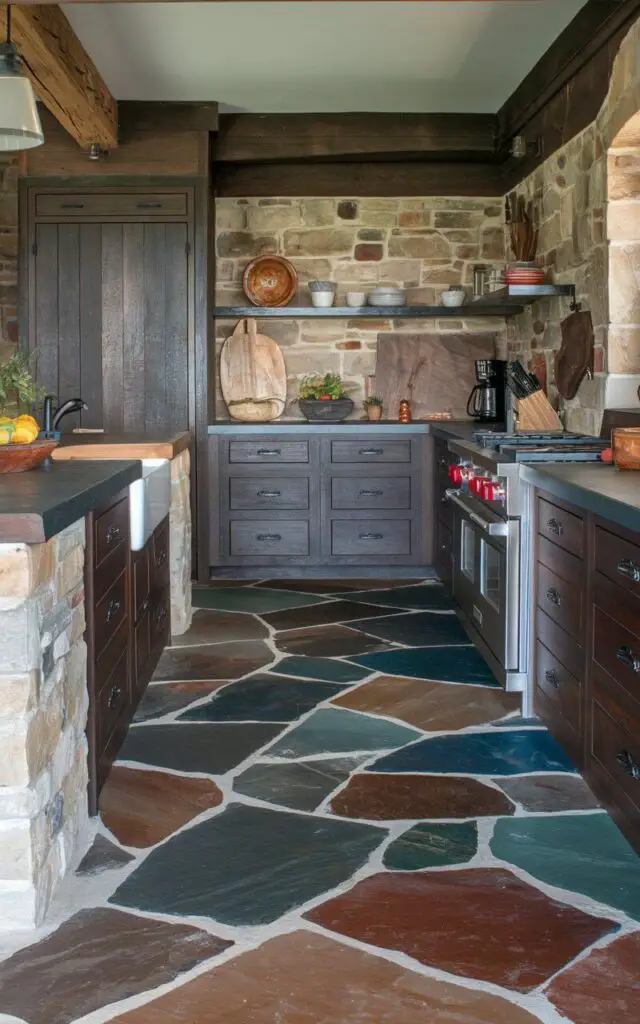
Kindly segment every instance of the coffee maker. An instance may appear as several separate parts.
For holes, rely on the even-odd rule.
[[[506,412],[506,361],[500,360],[476,360],[475,365],[477,383],[470,394],[467,406],[467,414],[472,417],[484,423],[504,423]]]

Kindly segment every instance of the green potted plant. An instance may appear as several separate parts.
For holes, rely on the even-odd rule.
[[[303,378],[299,387],[298,405],[305,418],[310,421],[331,422],[341,422],[351,413],[354,407],[353,400],[348,396],[340,375],[332,372],[328,372],[323,375],[309,375]]]
[[[383,410],[383,400],[376,395],[372,395],[363,401],[363,403],[367,417],[371,421],[377,421],[381,419]]]
[[[32,370],[32,358],[26,352],[17,351],[0,365],[0,416],[6,416],[9,409],[15,413],[23,411],[25,407],[30,409],[40,401],[43,395],[43,388],[35,382]]]

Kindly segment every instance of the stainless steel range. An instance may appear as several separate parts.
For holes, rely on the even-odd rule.
[[[445,494],[454,507],[454,537],[453,592],[462,623],[498,679],[508,690],[525,691],[527,687],[531,593],[530,583],[532,514],[529,490],[520,480],[520,464],[539,461],[596,461],[608,442],[584,435],[560,434],[505,434],[480,431],[474,434],[474,442],[451,440],[448,447],[458,458],[458,464],[450,467],[451,487]]]

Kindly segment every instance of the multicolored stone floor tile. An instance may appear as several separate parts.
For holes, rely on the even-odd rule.
[[[0,934],[0,1019],[25,1024],[79,1024],[83,1020],[124,1024],[302,1024],[611,1024],[640,1018],[640,858],[633,852],[540,721],[521,717],[520,698],[501,689],[475,648],[466,641],[443,586],[430,580],[313,580],[219,581],[194,590],[194,625],[167,648],[105,786],[91,846],[56,898],[48,925],[31,933]]]

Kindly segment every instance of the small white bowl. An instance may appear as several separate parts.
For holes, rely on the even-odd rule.
[[[332,291],[311,291],[311,301],[313,306],[317,308],[327,308],[334,305],[335,295],[335,291],[331,290]]]
[[[366,303],[366,292],[350,291],[346,293],[346,302],[349,307],[363,307]]]
[[[447,290],[441,293],[441,298],[442,304],[446,307],[453,308],[458,307],[463,305],[465,300],[465,292],[461,289],[450,289],[452,290]]]

